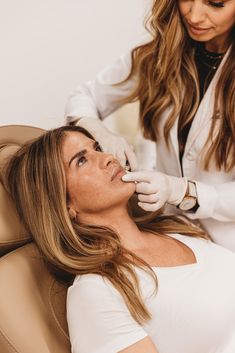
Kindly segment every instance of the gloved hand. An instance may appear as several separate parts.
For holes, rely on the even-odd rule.
[[[136,191],[139,195],[138,196],[138,205],[146,211],[155,211],[163,207],[166,202],[173,205],[177,205],[181,202],[185,195],[187,188],[187,180],[186,178],[170,176],[159,172],[149,171],[138,171],[134,172],[130,172],[126,174],[121,179],[126,182],[136,182]]]
[[[80,126],[84,128],[90,132],[94,138],[98,141],[105,152],[112,154],[117,158],[122,166],[125,167],[127,160],[131,170],[137,170],[137,161],[136,156],[132,147],[124,138],[114,133],[107,129],[105,125],[99,120],[93,118],[85,117],[80,119],[79,119],[76,125]]]

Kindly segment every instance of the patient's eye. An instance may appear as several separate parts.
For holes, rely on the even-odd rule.
[[[95,148],[96,151],[103,152],[103,149],[102,148],[98,143]]]
[[[85,164],[88,160],[86,156],[85,158],[85,155],[84,155],[80,156],[82,155],[78,156],[76,162],[76,166],[80,167],[81,166]],[[101,146],[97,143],[96,143],[94,147],[93,145],[94,150],[98,152],[103,152],[103,150]],[[85,150],[84,153],[85,154]]]
[[[86,163],[87,159],[85,156],[81,156],[83,157],[79,157],[76,162],[76,165],[80,167],[81,166]]]

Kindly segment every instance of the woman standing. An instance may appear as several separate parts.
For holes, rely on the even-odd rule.
[[[166,203],[172,205],[176,211],[183,211],[192,219],[199,220],[216,242],[235,251],[235,45],[234,41],[235,7],[235,0],[214,1],[198,0],[158,0],[153,3],[150,21],[151,40],[147,43],[136,47],[132,52],[120,57],[116,63],[97,75],[96,79],[79,86],[69,101],[66,109],[67,121],[84,127],[100,141],[104,149],[116,155],[123,165],[127,158],[132,170],[136,169],[135,157],[132,150],[124,140],[108,131],[100,121],[124,103],[139,100],[140,104],[140,121],[144,136],[156,141],[157,155],[157,171],[129,173],[123,180],[128,181],[138,180],[136,188],[141,206],[144,210],[154,211],[160,208]]]

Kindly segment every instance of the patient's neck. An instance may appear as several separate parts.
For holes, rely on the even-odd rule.
[[[105,226],[110,228],[114,230],[119,235],[122,245],[129,250],[133,250],[140,247],[144,245],[146,237],[138,228],[133,220],[130,216],[126,207],[114,210],[100,213],[101,214],[84,215],[84,213],[80,219],[83,223],[101,226]]]

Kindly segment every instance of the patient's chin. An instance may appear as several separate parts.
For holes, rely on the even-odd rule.
[[[135,192],[136,188],[136,186],[134,182],[122,182],[122,184],[126,191],[129,196],[130,194],[130,198]]]
[[[121,182],[121,184],[120,184],[109,192],[103,194],[103,202],[105,201],[110,202],[110,207],[114,206],[115,205],[121,205],[125,206],[128,202],[130,198],[134,195],[136,187],[135,188],[135,183],[129,183]]]
[[[135,193],[136,188],[134,183],[128,183],[127,187],[126,185],[125,187],[125,191],[123,191],[123,194],[125,195],[123,195],[126,202],[127,202],[132,198]]]
[[[130,186],[131,192],[131,196],[135,194],[134,193],[136,192],[136,187],[135,183],[132,183],[131,188]]]

